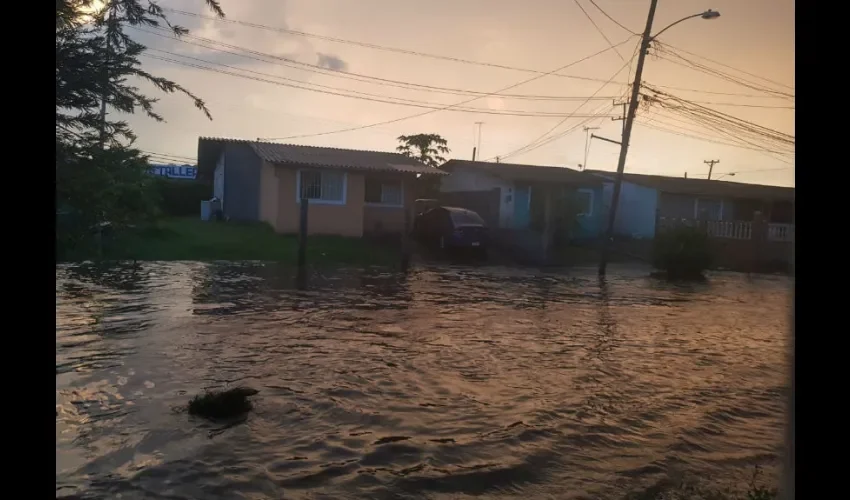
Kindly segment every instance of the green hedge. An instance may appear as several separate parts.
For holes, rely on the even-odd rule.
[[[164,214],[170,216],[200,216],[200,207],[201,201],[208,200],[213,197],[213,187],[211,183],[202,181],[187,180],[159,179],[159,191],[161,199],[161,209]]]

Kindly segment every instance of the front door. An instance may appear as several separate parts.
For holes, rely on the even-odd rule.
[[[516,185],[514,189],[514,209],[513,226],[517,229],[524,229],[529,227],[530,223],[530,186],[526,185]]]

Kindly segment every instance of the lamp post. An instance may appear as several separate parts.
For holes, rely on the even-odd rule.
[[[601,254],[598,272],[600,276],[605,275],[609,253],[612,242],[615,221],[629,141],[638,103],[639,91],[645,58],[650,44],[656,37],[671,27],[691,18],[700,17],[707,20],[714,19],[720,16],[719,12],[710,9],[704,12],[685,17],[669,25],[661,30],[655,35],[651,35],[652,25],[657,4],[657,0],[651,0],[646,26],[642,37],[636,70],[623,133],[617,171],[615,179],[607,228]]]

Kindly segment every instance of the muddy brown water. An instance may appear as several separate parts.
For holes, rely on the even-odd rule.
[[[741,485],[756,464],[764,468],[766,481],[776,481],[782,446],[787,370],[786,351],[790,306],[788,278],[713,273],[706,284],[671,285],[649,277],[647,269],[611,267],[607,281],[599,282],[592,268],[546,273],[531,270],[440,265],[415,269],[406,276],[379,270],[334,270],[311,276],[308,290],[294,290],[292,272],[269,263],[147,263],[104,267],[79,265],[56,268],[56,496],[80,495],[86,498],[470,498],[618,498],[667,478],[689,476]],[[246,384],[260,390],[251,413],[243,421],[211,423],[186,414],[182,407],[200,390]]]

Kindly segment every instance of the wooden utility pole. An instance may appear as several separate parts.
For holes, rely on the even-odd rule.
[[[645,29],[642,35],[634,81],[632,85],[631,97],[628,103],[628,110],[624,126],[620,153],[618,161],[618,166],[614,184],[607,229],[603,243],[598,272],[600,276],[606,274],[607,263],[613,238],[614,229],[625,164],[631,132],[637,108],[642,75],[645,58],[652,37],[651,31],[658,0],[651,0],[650,6]]]
[[[581,169],[582,170],[586,169],[587,163],[588,153],[589,155],[590,136],[589,131],[594,130],[599,130],[601,127],[590,127],[584,126],[583,129],[586,134],[586,141],[584,155],[584,162]]]
[[[707,160],[703,162],[709,165],[710,166],[708,174],[708,180],[710,180],[712,175],[713,167],[715,164],[720,162],[720,160]]]

